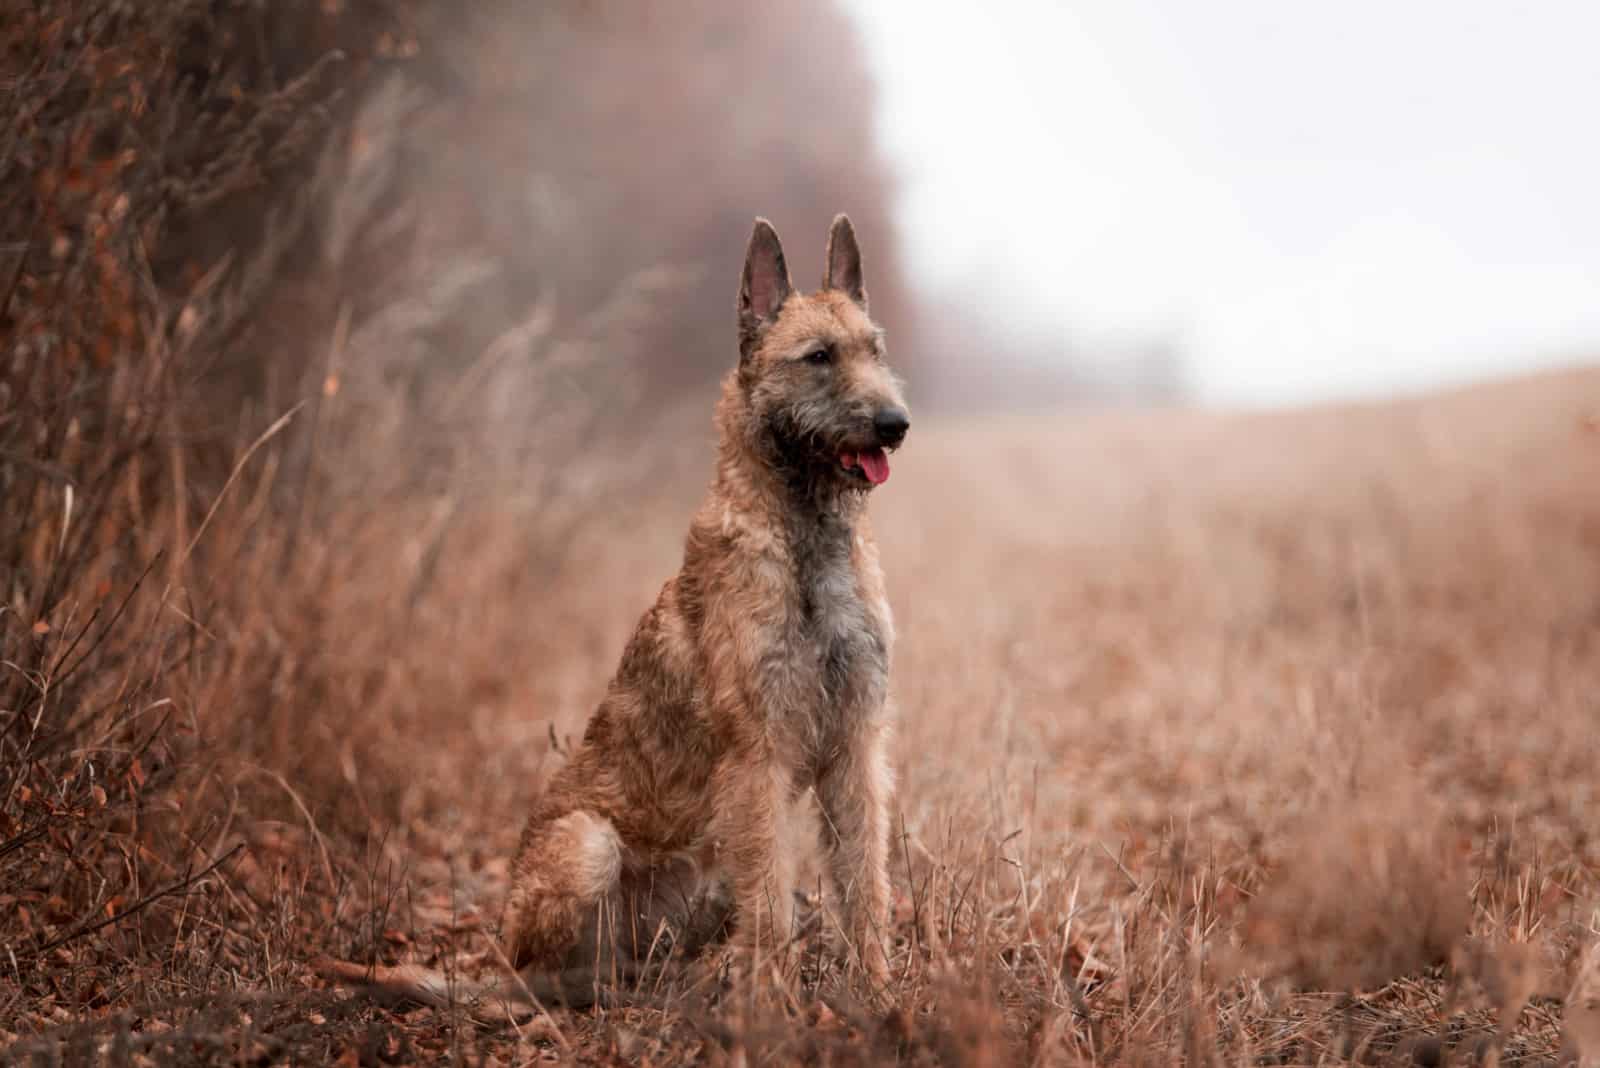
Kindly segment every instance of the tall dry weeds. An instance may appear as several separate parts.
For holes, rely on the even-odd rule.
[[[334,122],[339,88],[354,83],[352,56],[331,46],[287,62],[266,47],[249,12],[182,3],[137,6],[62,1],[15,13],[0,31],[10,109],[0,139],[4,281],[0,299],[5,345],[0,376],[0,763],[0,933],[10,965],[5,1002],[17,1020],[49,990],[79,1009],[121,1001],[188,980],[145,968],[119,981],[105,966],[188,940],[190,959],[217,965],[260,955],[229,923],[241,903],[223,900],[216,873],[230,855],[229,818],[189,790],[209,773],[195,758],[200,727],[194,696],[217,639],[204,622],[209,606],[194,585],[197,544],[216,511],[218,483],[205,475],[228,455],[193,402],[195,379],[254,310],[258,293],[228,277],[225,262],[188,270],[181,235],[200,221],[259,220],[263,185],[302,172]],[[283,23],[337,27],[302,7]],[[292,232],[297,201],[288,198],[280,224]],[[270,271],[271,248],[253,254]]]

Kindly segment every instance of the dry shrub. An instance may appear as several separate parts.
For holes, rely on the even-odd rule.
[[[209,770],[195,758],[204,710],[193,700],[215,642],[192,581],[220,482],[207,486],[206,471],[230,463],[213,438],[195,439],[214,414],[196,410],[193,382],[255,308],[260,287],[223,284],[226,265],[186,256],[186,230],[260,229],[265,186],[305,173],[337,116],[339,88],[357,86],[373,64],[360,30],[307,4],[286,8],[279,26],[289,36],[327,31],[325,46],[282,55],[251,10],[187,3],[128,5],[63,0],[8,17],[0,33],[13,109],[0,140],[0,212],[6,236],[0,297],[5,347],[0,366],[0,606],[0,936],[11,964],[6,1001],[22,1020],[43,1007],[59,1017],[191,986],[195,967],[255,967],[281,945],[273,932],[247,939],[235,921],[255,909],[222,894],[216,873],[234,854],[231,810],[192,788]],[[303,200],[281,201],[280,228],[293,233]],[[186,951],[162,969],[151,951],[181,944]],[[253,260],[269,273],[277,247],[262,244]],[[384,8],[372,6],[365,30],[385,21]]]

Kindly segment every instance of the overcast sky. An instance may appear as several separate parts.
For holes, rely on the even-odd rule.
[[[881,84],[881,132],[905,182],[900,222],[917,279],[933,287],[979,284],[994,312],[1091,344],[1160,333],[1180,342],[1201,399],[1222,403],[1282,403],[1387,393],[1600,356],[1600,2],[1516,3],[1451,0],[1293,4],[1262,0],[1105,0],[1091,3],[1014,0],[977,4],[851,0]]]

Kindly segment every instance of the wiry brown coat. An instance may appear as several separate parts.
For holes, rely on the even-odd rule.
[[[888,472],[881,445],[897,446],[908,424],[896,382],[883,360],[882,335],[869,318],[855,234],[842,215],[833,224],[822,290],[810,295],[792,292],[776,232],[760,219],[751,238],[739,297],[740,361],[725,378],[716,414],[719,444],[714,480],[691,525],[681,571],[667,582],[634,633],[580,746],[538,799],[516,856],[503,926],[509,958],[518,969],[545,970],[591,965],[602,942],[624,960],[642,955],[663,915],[682,926],[687,912],[731,896],[736,935],[745,948],[780,946],[790,936],[796,858],[786,843],[786,827],[813,787],[823,815],[823,850],[851,953],[876,977],[884,972],[883,931],[890,894],[886,857],[890,795],[888,678],[894,629],[865,509],[867,489]],[[880,478],[867,479],[866,455],[883,462]]]

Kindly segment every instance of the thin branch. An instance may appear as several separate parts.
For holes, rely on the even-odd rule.
[[[286,426],[291,419],[305,406],[306,401],[302,400],[277,419],[253,442],[237,462],[199,527],[189,541],[177,563],[179,570],[186,563],[230,489],[247,463],[260,448]]]
[[[124,910],[109,917],[79,928],[44,945],[20,954],[20,959],[31,959],[39,957],[65,944],[115,924],[141,911],[160,899],[185,890],[227,862],[244,847],[242,842],[202,870],[144,896]]]

